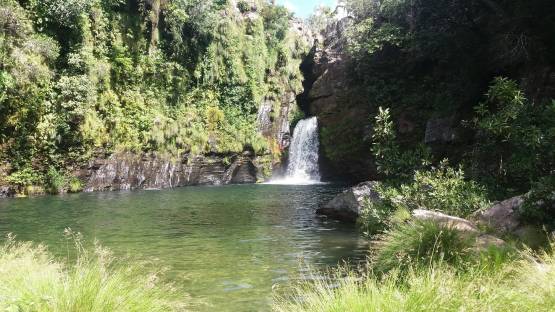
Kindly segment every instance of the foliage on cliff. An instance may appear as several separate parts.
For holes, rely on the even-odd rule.
[[[139,152],[157,151],[175,155],[190,154],[241,152],[245,148],[252,148],[258,153],[265,153],[271,143],[257,132],[256,114],[263,97],[279,95],[289,90],[297,91],[301,86],[300,59],[306,48],[296,33],[290,29],[291,14],[283,7],[256,0],[246,1],[148,0],[73,0],[69,1],[49,0],[5,0],[0,5],[0,161],[9,162],[13,171],[46,170],[50,167],[64,168],[87,159],[96,154],[123,150]]]

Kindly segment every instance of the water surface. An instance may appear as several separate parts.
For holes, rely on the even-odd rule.
[[[23,199],[0,200],[0,240],[9,232],[16,234],[18,239],[46,243],[51,251],[61,256],[67,251],[66,241],[62,233],[68,227],[80,232],[90,241],[95,238],[117,254],[130,255],[138,259],[153,260],[161,266],[172,268],[167,276],[191,295],[195,311],[269,311],[274,287],[285,287],[309,266],[317,269],[332,266],[342,261],[359,261],[364,259],[367,244],[352,228],[338,223],[317,218],[314,214],[315,208],[341,190],[339,187],[327,185],[297,186],[263,185],[248,186],[196,187],[159,191],[115,192],[70,195]]]

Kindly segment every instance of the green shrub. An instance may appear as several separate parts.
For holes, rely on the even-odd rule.
[[[64,174],[53,167],[50,167],[48,171],[47,171],[45,184],[47,192],[51,194],[58,194],[62,192],[65,188],[66,186],[66,178]]]
[[[83,183],[79,178],[73,177],[69,179],[68,186],[68,192],[71,193],[78,193],[82,191],[84,187]]]
[[[387,272],[394,269],[405,271],[411,268],[421,266],[430,266],[436,263],[443,263],[453,265],[459,265],[469,260],[473,253],[472,247],[474,246],[475,238],[472,234],[464,233],[456,229],[433,222],[429,221],[417,221],[399,225],[394,227],[388,232],[382,236],[376,247],[374,258],[374,269],[378,272]]]
[[[53,258],[42,245],[16,242],[11,238],[0,248],[0,310],[5,311],[123,311],[175,311],[179,306],[176,290],[161,282],[157,274],[147,274],[141,265],[117,261],[107,250],[97,246],[93,254],[89,254],[80,249],[76,263],[68,266]]]
[[[454,169],[448,166],[446,162],[442,162],[439,167],[424,171],[418,171],[414,174],[413,181],[399,186],[391,182],[383,182],[376,185],[375,191],[380,194],[381,201],[377,202],[367,201],[363,206],[359,220],[359,224],[362,230],[368,235],[378,234],[389,228],[392,224],[401,222],[407,219],[410,212],[416,209],[424,209],[438,211],[451,215],[461,217],[466,217],[479,210],[489,207],[485,189],[474,182],[465,180],[463,169]]]
[[[246,1],[240,1],[237,3],[237,7],[241,13],[245,13],[250,11],[251,9],[251,5]]]
[[[386,178],[393,179],[406,179],[411,177],[415,170],[425,168],[430,162],[430,152],[427,147],[420,145],[416,149],[405,151],[401,149],[397,142],[397,138],[391,117],[390,110],[380,107],[374,122],[374,132],[372,136],[372,146],[371,150],[375,159],[378,173]]]
[[[538,225],[546,225],[550,230],[555,228],[555,176],[549,176],[541,179],[533,185],[532,190],[527,194],[525,202],[521,209],[520,214],[527,223]]]
[[[555,101],[546,101],[535,103],[528,100],[516,82],[505,78],[498,77],[492,83],[484,101],[475,108],[477,117],[473,121],[474,128],[477,132],[477,139],[468,166],[476,179],[485,183],[497,197],[503,197],[522,194],[529,191],[532,185],[544,177],[552,175],[555,168]]]
[[[18,186],[21,190],[28,186],[42,184],[43,179],[42,175],[38,172],[29,167],[26,167],[9,175],[5,180],[9,183]]]
[[[414,181],[409,184],[403,184],[398,190],[398,192],[391,192],[387,195],[390,201],[395,207],[402,207],[411,211],[415,209],[424,209],[440,211],[450,215],[461,217],[466,217],[475,212],[488,206],[488,202],[485,189],[473,181],[466,181],[463,168],[455,169],[448,166],[444,161],[439,167],[426,171],[417,171],[414,176]]]
[[[357,221],[361,230],[368,236],[381,233],[389,228],[391,224],[391,220],[390,219],[396,208],[387,201],[367,201],[369,200],[363,202],[361,213]],[[376,190],[382,195],[385,193],[387,188],[380,184],[379,184]]]

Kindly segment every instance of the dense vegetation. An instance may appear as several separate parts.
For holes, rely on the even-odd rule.
[[[499,200],[528,193],[528,203],[523,214],[533,223],[553,225],[555,158],[555,99],[553,72],[554,65],[555,7],[551,1],[424,1],[386,0],[382,1],[350,0],[345,3],[351,15],[345,31],[345,47],[351,74],[349,96],[365,99],[363,104],[371,114],[372,133],[360,141],[356,138],[350,141],[368,146],[369,140],[377,175],[384,181],[383,194],[391,209],[422,207],[464,217],[483,207],[487,200]],[[334,24],[325,11],[312,20],[320,30]],[[437,130],[448,137],[424,143],[423,138]],[[448,126],[436,130],[429,125],[429,120],[440,120]],[[361,148],[354,147],[344,152],[350,153]],[[351,123],[349,128],[364,127]],[[339,149],[336,156],[343,157]]]
[[[101,156],[120,151],[145,152],[152,151],[174,155],[242,152],[246,147],[261,155],[277,152],[275,138],[262,136],[257,130],[257,111],[264,98],[271,99],[277,106],[282,93],[300,90],[302,77],[298,66],[307,46],[290,27],[292,15],[285,8],[260,1],[207,1],[187,0],[175,1],[75,0],[67,1],[5,0],[0,5],[0,161],[9,163],[10,182],[23,186],[41,184],[56,188],[54,176],[66,175],[68,169],[96,156]]]

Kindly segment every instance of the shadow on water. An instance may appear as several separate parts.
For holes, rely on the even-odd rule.
[[[47,244],[52,252],[61,256],[66,253],[66,242],[62,234],[66,226],[82,233],[89,242],[95,239],[118,254],[156,261],[162,266],[172,268],[168,275],[177,285],[182,286],[194,299],[204,303],[194,309],[201,311],[263,311],[269,309],[273,286],[286,284],[302,270],[301,263],[316,269],[328,267],[342,261],[355,262],[365,260],[367,244],[352,227],[315,217],[314,210],[342,189],[333,185],[288,186],[284,185],[246,185],[218,187],[192,187],[172,190],[98,193],[24,199],[0,200],[0,235],[15,233],[19,240],[30,240]]]

